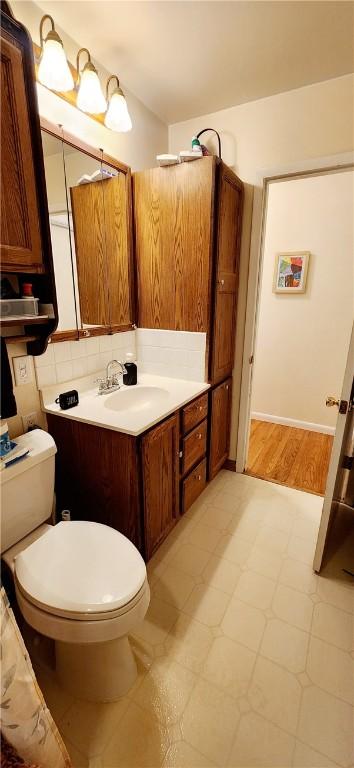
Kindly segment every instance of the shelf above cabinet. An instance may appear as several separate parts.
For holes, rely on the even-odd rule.
[[[31,325],[41,324],[45,322],[49,319],[49,315],[37,315],[35,316],[13,316],[5,318],[0,318],[0,327],[5,327]]]

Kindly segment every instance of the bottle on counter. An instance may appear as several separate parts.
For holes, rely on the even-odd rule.
[[[125,366],[127,373],[123,374],[123,384],[127,386],[136,385],[137,383],[137,366],[134,360],[134,356],[132,352],[127,352],[125,358]]]

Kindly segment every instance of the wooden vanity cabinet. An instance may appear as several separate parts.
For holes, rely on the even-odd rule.
[[[223,466],[228,457],[229,451],[232,389],[232,379],[229,378],[211,390],[210,395],[210,434],[209,457],[209,480],[213,479],[217,473]]]
[[[142,474],[145,550],[148,560],[173,527],[179,514],[179,414],[177,413],[148,432],[142,439]]]
[[[136,437],[59,416],[47,414],[48,430],[53,437],[57,446],[56,469],[56,504],[59,514],[64,509],[70,509],[73,519],[90,520],[103,523],[117,529],[125,535],[143,552],[143,533],[140,498],[140,468]]]

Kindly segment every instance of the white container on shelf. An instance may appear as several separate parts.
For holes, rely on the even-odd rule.
[[[25,297],[27,298],[13,299],[0,299],[0,317],[9,319],[13,316],[18,317],[22,316],[27,317],[38,316],[38,309],[39,299],[31,297]]]

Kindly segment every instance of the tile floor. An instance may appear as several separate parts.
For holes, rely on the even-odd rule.
[[[184,517],[148,565],[152,597],[148,615],[131,640],[138,660],[139,678],[128,696],[113,704],[90,704],[74,700],[58,689],[51,675],[42,671],[38,676],[49,706],[71,754],[74,768],[187,768],[268,766],[286,768],[353,768],[354,643],[353,638],[354,598],[352,581],[342,573],[342,561],[354,551],[354,536],[348,535],[343,552],[338,550],[321,577],[314,575],[311,566],[322,502],[322,498],[223,470]]]

